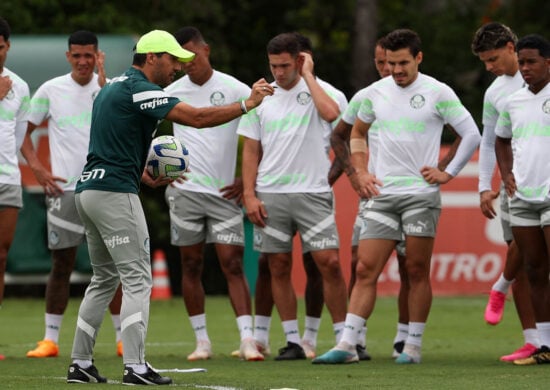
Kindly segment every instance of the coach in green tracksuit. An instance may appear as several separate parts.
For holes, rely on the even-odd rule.
[[[254,84],[249,98],[241,102],[219,107],[194,108],[166,94],[162,88],[172,82],[175,74],[181,67],[181,62],[193,61],[194,54],[182,48],[170,33],[154,30],[142,36],[137,44],[132,67],[121,76],[113,79],[98,94],[93,107],[89,151],[86,164],[76,187],[76,207],[85,225],[93,276],[79,310],[70,366],[67,377],[68,383],[106,382],[92,363],[93,347],[106,309],[120,281],[123,288],[121,319],[124,370],[123,384],[159,385],[172,383],[170,378],[160,376],[145,362],[145,342],[149,313],[149,301],[152,284],[148,233],[144,214],[138,196],[140,181],[154,187],[166,184],[170,181],[162,177],[154,180],[144,169],[148,149],[160,120],[165,119],[197,128],[215,126],[234,119],[260,104],[264,96],[273,94],[273,89],[263,78]]]

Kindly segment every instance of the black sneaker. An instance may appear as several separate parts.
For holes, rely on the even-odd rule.
[[[403,351],[405,343],[404,341],[401,341],[394,343],[393,347],[392,358],[397,358]]]
[[[146,362],[147,368],[147,372],[143,374],[136,373],[133,369],[129,367],[125,367],[124,371],[122,384],[127,385],[168,385],[172,383],[172,379],[168,377],[164,377],[160,375]]]
[[[68,371],[67,378],[67,383],[107,383],[107,378],[100,376],[96,367],[93,365],[85,369],[80,367],[78,364],[71,364]]]
[[[356,350],[358,357],[360,361],[370,361],[371,359],[371,355],[367,352],[366,347],[365,347],[358,344],[356,346]]]
[[[516,365],[525,365],[546,364],[550,364],[550,350],[547,346],[543,345],[538,349],[529,357],[523,359],[519,359],[512,361]]]
[[[304,351],[302,347],[298,344],[290,342],[287,342],[287,346],[279,349],[279,355],[274,359],[278,361],[287,360],[305,360],[306,356]]]

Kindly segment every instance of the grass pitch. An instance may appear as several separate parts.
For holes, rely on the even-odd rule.
[[[423,362],[418,365],[396,365],[390,357],[396,326],[396,298],[380,298],[368,326],[367,349],[373,357],[372,361],[338,366],[312,365],[310,361],[275,362],[272,357],[263,362],[243,362],[230,356],[231,351],[239,347],[239,339],[235,320],[227,297],[209,297],[207,299],[207,324],[215,355],[210,361],[190,363],[185,358],[194,348],[195,342],[181,298],[152,302],[146,355],[149,362],[157,369],[179,369],[204,368],[208,372],[196,373],[169,373],[175,383],[171,387],[220,390],[263,389],[387,389],[399,388],[416,389],[547,389],[550,366],[519,367],[498,361],[500,356],[511,352],[523,344],[520,326],[512,302],[507,303],[503,322],[494,328],[483,322],[483,311],[488,297],[435,298],[423,341]],[[0,309],[0,352],[7,358],[0,362],[0,389],[57,389],[67,387],[74,389],[95,387],[110,388],[127,388],[121,385],[122,362],[115,352],[114,333],[111,321],[107,314],[96,345],[95,363],[101,374],[109,379],[108,385],[70,385],[65,383],[78,307],[81,299],[72,299],[67,310],[60,337],[60,356],[56,358],[30,359],[25,357],[26,351],[34,347],[36,341],[43,337],[44,301],[40,299],[23,299],[7,298]],[[317,353],[323,353],[334,345],[330,317],[325,308],[319,336]],[[284,344],[279,317],[275,314],[272,322],[271,347],[273,352]],[[300,321],[303,328],[303,302],[299,302]]]

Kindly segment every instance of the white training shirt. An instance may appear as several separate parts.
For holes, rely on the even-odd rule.
[[[240,119],[238,118],[219,126],[199,129],[174,123],[174,135],[182,141],[189,151],[190,167],[189,180],[182,184],[174,182],[175,186],[184,190],[211,194],[222,196],[219,189],[234,182],[238,144],[238,137],[237,130]],[[184,76],[170,85],[165,89],[167,93],[194,107],[208,107],[225,105],[246,99],[251,91],[250,87],[231,76],[215,70],[212,77],[201,86],[193,83],[188,76]]]
[[[479,192],[487,191],[492,189],[491,184],[496,162],[495,147],[495,138],[496,140],[495,129],[499,114],[502,110],[504,103],[509,96],[524,85],[524,81],[519,71],[513,76],[503,75],[496,78],[488,88],[485,93],[483,107],[483,130],[479,156],[479,182],[478,186]]]
[[[513,173],[517,187],[516,196],[521,199],[531,202],[542,202],[550,200],[550,159],[548,155],[550,148],[550,83],[535,95],[527,88],[522,88],[508,98],[499,117],[495,132],[498,137],[512,139],[513,163]]]
[[[420,171],[423,166],[437,167],[443,125],[449,123],[463,139],[454,158],[445,171],[455,177],[467,162],[478,145],[480,138],[479,132],[470,114],[450,87],[429,76],[419,73],[415,81],[410,85],[404,88],[397,85],[391,77],[384,78],[366,88],[365,97],[360,107],[358,118],[366,123],[378,122],[379,138],[374,171],[383,184],[379,191],[383,194],[411,194],[426,193],[438,191],[439,186],[427,184]]]
[[[4,98],[0,100],[0,184],[21,185],[21,176],[19,168],[17,155],[26,132],[28,116],[29,94],[29,89],[28,84],[17,75],[5,67],[0,75],[1,77],[8,76],[12,81],[12,88]]]
[[[368,151],[368,166],[367,168],[369,173],[376,175],[374,162],[378,148],[378,139],[379,131],[377,121],[374,121],[371,125],[367,133]],[[343,121],[351,125],[355,124],[362,101],[366,98],[367,94],[366,87],[360,90],[352,97],[346,110],[342,116]]]
[[[258,169],[258,174],[256,182],[256,191],[264,193],[318,193],[331,191],[327,176],[330,166],[330,162],[325,147],[325,127],[327,122],[321,118],[305,82],[302,78],[291,90],[276,87],[274,95],[265,97],[262,104],[243,117],[238,133],[244,136],[261,142],[263,153]]]
[[[69,73],[49,80],[42,84],[31,99],[31,107],[29,121],[38,126],[45,120],[48,120],[48,133],[52,174],[66,179],[68,183],[58,183],[65,191],[75,191],[76,182],[80,176],[85,165],[88,152],[93,101],[101,88],[98,82],[98,76],[94,73],[89,83],[83,86],[77,83]]]
[[[347,99],[343,92],[337,89],[329,83],[317,77],[316,76],[316,80],[321,87],[327,94],[330,97],[337,102],[339,108],[340,114],[337,119],[330,123],[324,121],[324,126],[325,132],[324,136],[326,152],[328,154],[331,148],[330,139],[333,129],[335,128],[348,105]]]

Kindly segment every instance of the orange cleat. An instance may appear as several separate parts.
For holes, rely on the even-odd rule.
[[[38,342],[36,348],[27,352],[26,356],[29,357],[36,358],[57,357],[59,352],[58,344],[51,340],[45,339]]]
[[[120,357],[124,356],[123,355],[123,348],[122,341],[118,341],[117,344],[117,349],[116,347],[117,353],[117,355]]]

